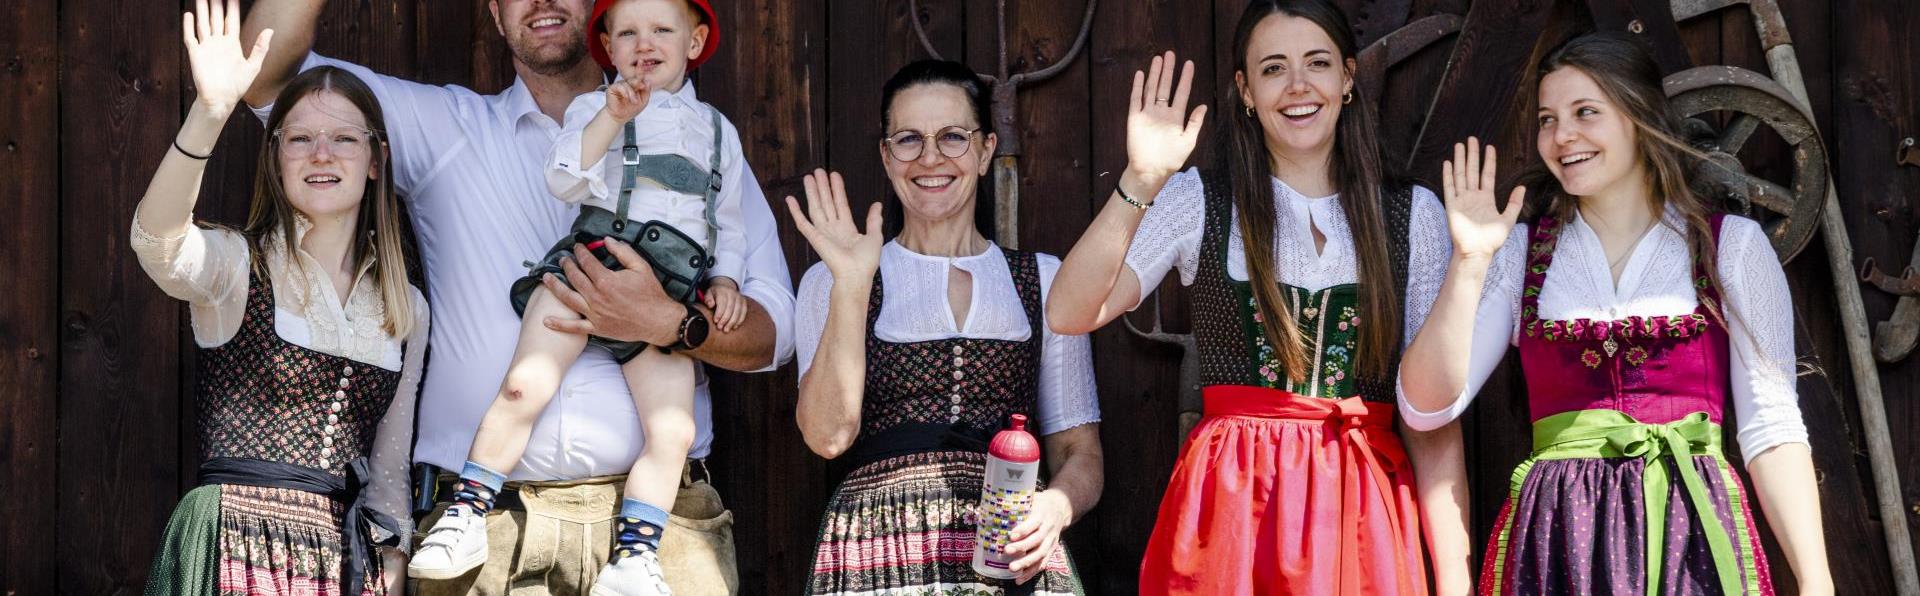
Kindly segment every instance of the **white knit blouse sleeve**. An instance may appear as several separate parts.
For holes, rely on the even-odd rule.
[[[1461,393],[1447,407],[1429,413],[1413,407],[1396,381],[1399,411],[1407,426],[1416,430],[1436,429],[1458,418],[1468,407],[1493,371],[1505,357],[1517,327],[1518,303],[1524,276],[1527,230],[1526,225],[1516,225],[1495,257],[1483,285],[1482,295],[1477,307],[1469,349],[1467,379]],[[1450,239],[1437,266],[1420,260],[1420,269],[1410,262],[1407,318],[1409,343],[1430,312],[1442,282],[1422,281],[1417,285],[1413,275],[1433,275],[1436,269],[1443,280],[1451,252]],[[1444,213],[1435,199],[1431,210],[1437,211],[1444,231]],[[1431,295],[1416,295],[1415,287],[1424,288],[1431,284]],[[1422,209],[1415,203],[1416,222],[1420,221]],[[1413,300],[1421,300],[1425,305],[1416,307]],[[1420,245],[1416,243],[1415,255]]]
[[[1052,434],[1087,424],[1099,422],[1101,417],[1088,335],[1058,335],[1042,321],[1042,351],[1038,382],[1038,406],[1037,427],[1041,435]],[[1060,259],[1051,255],[1037,254],[1042,304],[1060,266]]]
[[[1199,169],[1193,168],[1173,175],[1154,198],[1129,245],[1125,262],[1140,282],[1142,301],[1158,287],[1167,273],[1176,266],[1179,270],[1183,284],[1191,285],[1197,270],[1201,237],[1204,231],[1205,201]]]
[[[1728,215],[1722,224],[1718,250],[1718,270],[1726,304],[1729,339],[1733,355],[1730,370],[1737,439],[1748,463],[1774,446],[1787,443],[1808,443],[1808,433],[1799,408],[1795,373],[1794,314],[1788,281],[1767,236],[1755,221]]]

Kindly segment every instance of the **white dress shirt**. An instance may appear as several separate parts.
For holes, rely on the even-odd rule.
[[[1798,406],[1793,333],[1794,316],[1789,285],[1765,232],[1753,220],[1729,214],[1722,223],[1716,259],[1733,358],[1729,365],[1737,439],[1748,462],[1780,443],[1807,443],[1807,432]],[[1631,250],[1617,285],[1597,235],[1578,213],[1562,230],[1538,300],[1540,320],[1618,320],[1633,316],[1654,317],[1693,313],[1698,304],[1693,282],[1693,260],[1683,232],[1688,226],[1685,218],[1669,207],[1660,223],[1652,227]],[[1462,413],[1511,345],[1517,345],[1529,226],[1518,224],[1495,257],[1486,295],[1474,324],[1467,386],[1450,406],[1436,412],[1420,412],[1402,399],[1400,410],[1409,427],[1423,430],[1439,427]]]
[[[460,86],[433,86],[377,74],[362,66],[310,54],[302,68],[332,65],[357,75],[381,101],[394,163],[395,184],[406,200],[421,247],[436,324],[432,334],[432,359],[422,392],[414,460],[457,471],[463,465],[482,416],[494,398],[514,352],[521,321],[510,305],[508,287],[527,272],[522,262],[536,261],[567,231],[579,208],[556,200],[548,191],[544,174],[550,152],[563,127],[541,112],[522,80],[497,95],[481,95]],[[567,372],[556,394],[534,426],[525,453],[509,478],[517,480],[558,480],[627,473],[643,447],[642,430],[620,368],[605,349],[589,348]],[[738,152],[727,158],[741,164],[742,175],[725,181],[739,189],[746,248],[741,292],[761,305],[777,327],[776,355],[768,371],[792,356],[792,284],[775,231],[776,221],[755,178]],[[697,432],[689,457],[706,457],[712,444],[711,401],[705,374],[700,374],[693,408]],[[264,118],[272,106],[254,109]]]
[[[884,300],[873,329],[876,338],[890,343],[911,343],[959,338],[1024,342],[1032,337],[1032,329],[1002,250],[992,243],[982,254],[955,258],[918,254],[892,241],[884,245],[880,263]],[[1036,427],[1043,436],[1101,420],[1089,341],[1086,335],[1059,335],[1050,331],[1043,319]],[[800,374],[806,374],[824,333],[834,278],[824,263],[816,263],[802,279],[796,305],[796,319]],[[970,306],[963,324],[956,325],[948,298],[949,267],[971,274]],[[1052,255],[1036,254],[1042,305],[1061,261]]]
[[[721,117],[721,139],[714,139],[713,114],[718,111],[698,99],[690,80],[672,94],[660,89],[649,94],[647,105],[633,120],[638,155],[676,155],[697,164],[703,171],[711,165],[715,141],[722,142],[720,168],[723,183],[715,198],[715,242],[709,249],[716,261],[709,274],[739,281],[745,243],[741,222],[740,199],[744,191],[739,183],[744,167],[737,130],[727,118]],[[565,113],[566,127],[554,144],[545,175],[550,193],[564,202],[584,204],[618,214],[618,191],[625,175],[621,162],[625,140],[623,131],[614,135],[603,158],[591,164],[581,163],[584,129],[606,105],[605,91],[596,91],[576,96]],[[669,190],[643,179],[636,182],[629,201],[628,220],[640,222],[660,220],[700,243],[708,241],[705,196]]]

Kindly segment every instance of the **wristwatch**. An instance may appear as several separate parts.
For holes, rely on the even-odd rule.
[[[679,324],[677,341],[671,346],[674,350],[691,350],[699,348],[706,340],[710,331],[709,322],[705,316],[690,304],[686,304],[686,315]]]

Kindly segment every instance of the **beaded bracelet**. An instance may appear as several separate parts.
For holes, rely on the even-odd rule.
[[[1144,210],[1152,205],[1152,202],[1143,203],[1135,199],[1125,192],[1124,188],[1116,183],[1115,191],[1125,203],[1137,210]]]

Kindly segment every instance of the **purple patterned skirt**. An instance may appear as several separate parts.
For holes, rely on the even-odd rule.
[[[1636,457],[1529,460],[1515,471],[1513,492],[1500,513],[1481,576],[1480,595],[1628,594],[1773,594],[1767,565],[1738,475],[1717,456],[1705,455],[1689,457],[1714,507],[1704,515],[1697,513],[1682,482],[1668,485],[1658,556],[1659,590],[1649,591],[1649,515],[1644,488],[1648,460]],[[1717,524],[1729,536],[1741,586],[1723,587],[1719,573],[1720,561],[1711,553],[1703,523]],[[1673,457],[1661,457],[1650,465],[1669,466],[1668,475],[1678,477]]]

